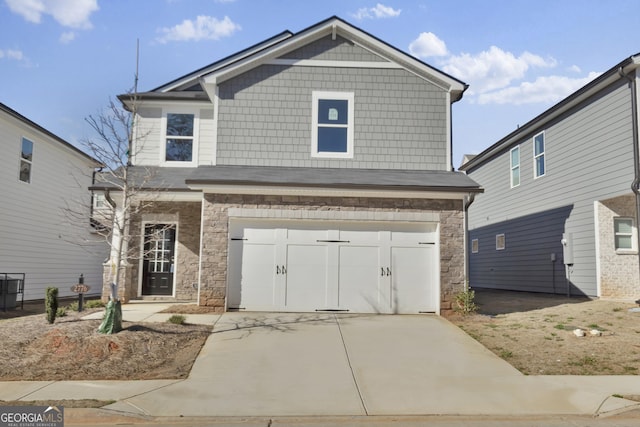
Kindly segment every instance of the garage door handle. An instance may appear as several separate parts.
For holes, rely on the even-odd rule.
[[[387,267],[387,276],[391,276],[391,271],[389,267]]]
[[[384,267],[381,267],[381,276],[382,278],[385,274]]]
[[[286,274],[286,270],[285,266],[276,266],[276,273],[277,275],[282,274]]]
[[[281,272],[283,275],[286,274],[286,270],[285,266],[282,266],[281,268]]]
[[[280,267],[278,266],[276,266],[276,274],[279,275],[280,273]]]

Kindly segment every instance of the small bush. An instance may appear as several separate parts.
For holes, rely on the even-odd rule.
[[[468,289],[459,293],[455,295],[455,300],[454,311],[458,312],[465,315],[475,313],[479,308],[474,301],[475,297],[475,293],[472,289]]]
[[[67,314],[67,308],[63,307],[58,307],[56,313],[56,317],[65,317]]]
[[[167,322],[178,325],[184,325],[186,321],[186,317],[184,315],[174,314],[167,320]]]
[[[105,306],[105,305],[101,300],[97,300],[93,299],[95,300],[88,300],[84,301],[83,308],[84,309],[101,308]],[[78,301],[76,300],[67,305],[67,310],[72,311],[78,311]]]
[[[54,287],[48,287],[46,290],[45,304],[46,312],[46,317],[49,324],[54,324],[57,313],[58,307],[58,288]]]

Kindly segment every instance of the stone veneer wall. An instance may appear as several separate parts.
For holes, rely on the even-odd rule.
[[[373,212],[434,212],[440,215],[441,314],[449,314],[454,295],[464,289],[464,235],[462,202],[458,200],[392,199],[370,198],[359,198],[291,196],[273,196],[206,194],[203,204],[203,225],[204,229],[202,247],[200,304],[215,307],[216,311],[224,312],[227,281],[228,233],[229,215],[227,211],[231,208],[254,209],[280,209],[308,211],[350,211]]]
[[[597,212],[599,236],[599,252],[601,297],[615,299],[640,298],[639,262],[638,251],[615,251],[614,217],[621,217],[636,218],[635,197],[631,195],[615,198],[597,203]]]
[[[174,284],[175,292],[175,300],[188,301],[196,301],[197,297],[198,269],[199,262],[201,205],[199,202],[154,202],[147,205],[142,212],[131,219],[130,230],[129,252],[131,256],[127,265],[121,268],[121,285],[118,290],[118,296],[122,302],[126,302],[139,297],[138,293],[140,276],[140,244],[142,236],[142,225],[143,221],[160,223],[167,222],[177,222],[176,258],[174,267],[176,272]],[[107,300],[110,293],[109,282],[109,265],[105,263],[104,270],[103,301]],[[164,295],[157,298],[168,299]]]

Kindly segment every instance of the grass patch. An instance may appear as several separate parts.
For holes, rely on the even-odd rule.
[[[167,322],[178,325],[184,325],[186,322],[186,316],[178,314],[174,314],[176,315],[172,315],[167,321]]]

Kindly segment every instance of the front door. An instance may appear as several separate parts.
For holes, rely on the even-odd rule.
[[[143,268],[143,272],[142,295],[173,295],[173,290],[174,260],[175,246],[176,226],[171,224],[145,224]]]

